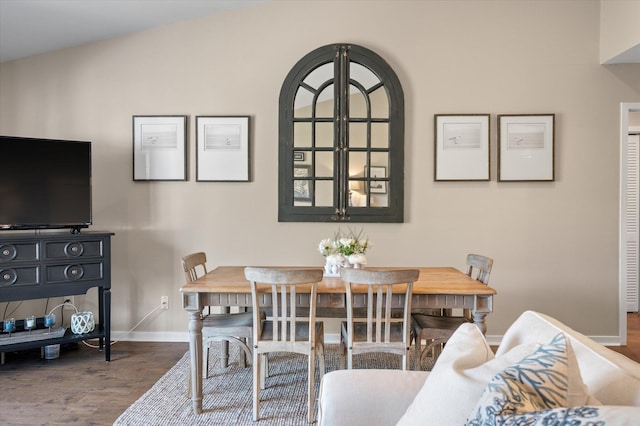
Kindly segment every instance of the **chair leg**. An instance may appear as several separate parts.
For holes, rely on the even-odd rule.
[[[414,333],[415,337],[414,368],[414,370],[419,371],[421,368],[421,347],[422,337],[419,329],[415,329]]]
[[[260,355],[260,361],[261,362],[260,369],[260,389],[265,389],[266,387],[266,372],[264,367],[267,362],[267,354],[265,353]]]
[[[307,393],[308,399],[307,403],[308,407],[308,422],[313,424],[314,416],[314,406],[315,398],[314,394],[315,374],[315,348],[309,352],[308,367],[308,386]]]
[[[227,368],[228,366],[229,352],[229,342],[226,340],[222,340],[221,353],[221,364],[222,368]]]
[[[434,352],[438,350],[437,347],[438,347],[445,343],[448,340],[445,338],[440,338],[438,339],[434,339],[423,349],[421,354],[420,355],[420,365],[421,365],[424,357],[430,352],[433,354],[433,361],[435,364],[436,358],[437,360],[436,355],[437,353],[439,356],[439,352]]]
[[[320,379],[324,376],[325,372],[326,372],[325,363],[324,345],[322,344],[317,344],[316,347],[316,352],[318,360]]]
[[[203,370],[202,368],[203,375],[203,379],[204,379],[208,378],[209,374],[209,342],[204,342],[203,349]]]
[[[261,372],[261,361],[262,355],[257,353],[254,349],[253,356],[253,378],[252,382],[253,398],[253,420],[256,421],[259,419],[259,405],[260,391],[261,385],[260,385],[262,373]]]
[[[347,348],[342,336],[341,337],[339,347],[339,369],[345,369],[346,367]]]
[[[239,363],[241,367],[246,368],[247,366],[247,357],[243,347],[240,347],[239,352],[239,359],[240,357]],[[241,339],[242,343],[246,345],[247,343],[247,339],[243,339],[245,338]]]

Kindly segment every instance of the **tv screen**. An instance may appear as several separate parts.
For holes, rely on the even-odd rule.
[[[16,229],[71,228],[77,230],[88,227],[92,223],[91,194],[91,142],[0,136],[0,229]]]

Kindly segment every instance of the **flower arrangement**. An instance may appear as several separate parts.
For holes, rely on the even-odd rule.
[[[363,229],[356,233],[351,230],[344,236],[340,230],[336,233],[333,239],[327,238],[321,240],[318,246],[319,251],[326,259],[326,267],[328,274],[330,268],[334,275],[339,267],[347,266],[350,264],[356,267],[366,264],[366,251],[372,246],[367,237],[363,237]]]

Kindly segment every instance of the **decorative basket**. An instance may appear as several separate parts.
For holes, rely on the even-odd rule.
[[[79,313],[74,313],[71,318],[71,329],[74,334],[84,334],[89,333],[93,331],[95,327],[94,317],[92,312],[81,312]]]

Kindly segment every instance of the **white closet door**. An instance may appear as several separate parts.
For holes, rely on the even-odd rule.
[[[639,200],[640,184],[639,180],[640,156],[640,134],[629,135],[626,153],[626,161],[623,161],[623,165],[626,169],[626,176],[621,193],[622,197],[623,216],[621,225],[623,242],[621,255],[622,261],[622,278],[625,284],[626,292],[626,312],[639,312],[640,284],[640,246],[639,229],[640,225]]]

